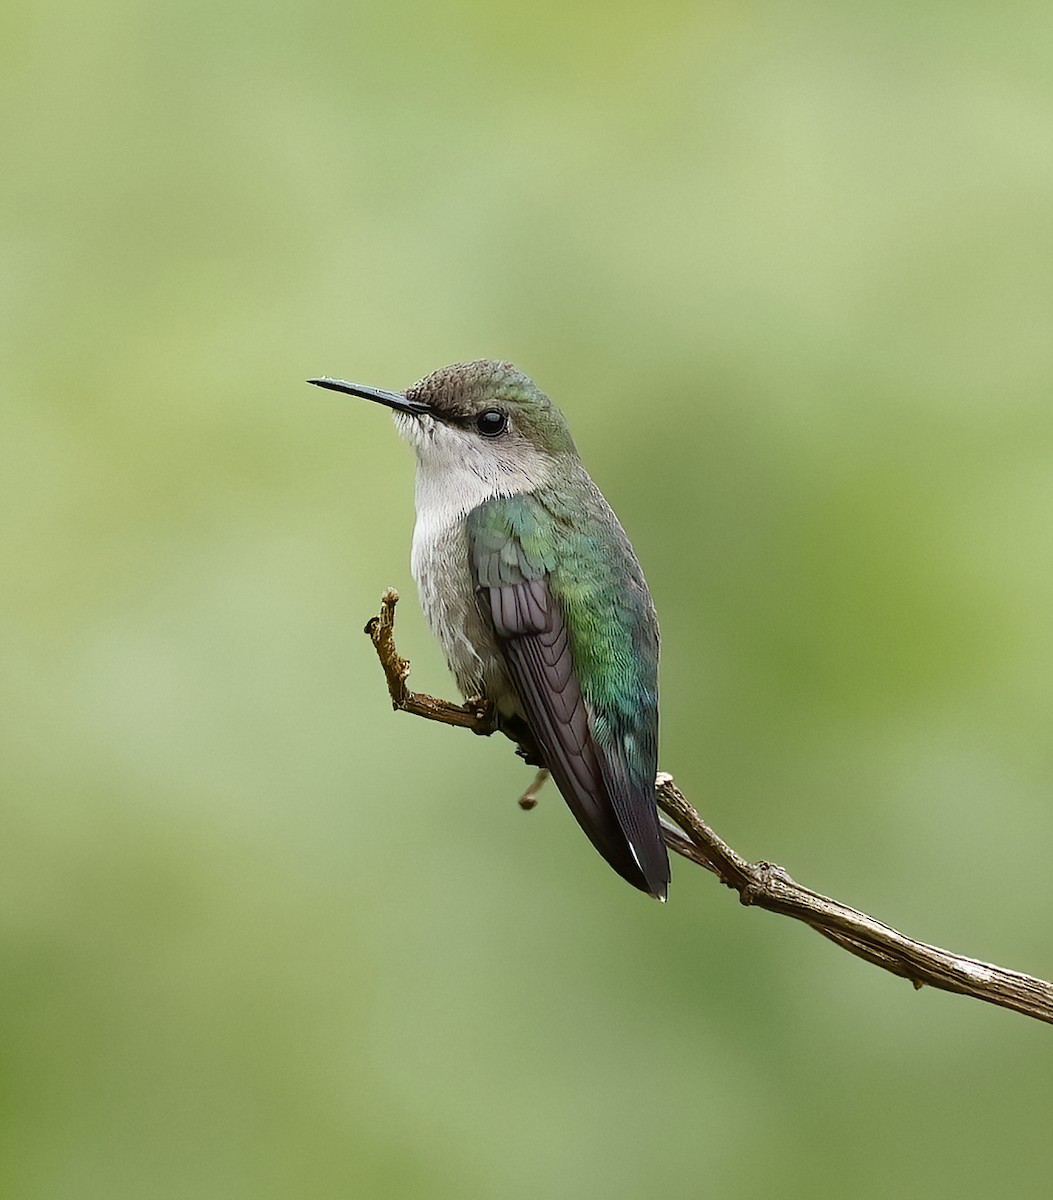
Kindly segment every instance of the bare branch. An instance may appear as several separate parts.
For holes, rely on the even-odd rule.
[[[853,954],[910,980],[918,988],[927,984],[940,989],[964,994],[1053,1023],[1053,984],[988,963],[965,957],[918,941],[857,910],[800,885],[779,867],[767,862],[753,863],[736,854],[706,823],[678,789],[671,776],[663,773],[657,777],[657,797],[660,808],[683,832],[667,831],[668,846],[711,871],[727,886],[737,891],[743,904],[756,906],[800,920]]]
[[[962,994],[1053,1024],[1053,983],[960,955],[918,941],[865,914],[797,883],[780,867],[765,861],[751,862],[735,852],[707,824],[686,799],[669,774],[658,773],[655,798],[664,816],[663,831],[668,848],[714,873],[722,883],[738,892],[741,903],[789,916],[804,923],[854,955],[911,981],[917,989],[925,985]],[[486,735],[494,731],[491,707],[482,699],[458,705],[408,690],[409,662],[398,655],[394,641],[394,612],[399,594],[391,587],[382,596],[381,611],[366,626],[384,670],[394,709]],[[525,807],[532,807],[546,772],[541,772],[519,802]]]
[[[389,587],[382,596],[380,614],[369,619],[364,632],[371,638],[385,673],[393,709],[449,725],[467,728],[480,735],[488,735],[494,731],[489,703],[482,699],[459,705],[412,691],[405,685],[411,664],[397,653],[393,633],[395,608],[399,598],[397,590]]]

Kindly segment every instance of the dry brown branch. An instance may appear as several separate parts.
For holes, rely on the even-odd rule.
[[[738,855],[710,828],[677,787],[671,775],[660,773],[656,781],[656,799],[665,818],[663,829],[668,848],[713,872],[722,883],[738,892],[742,904],[766,909],[801,921],[851,953],[911,981],[917,989],[925,985],[973,997],[1053,1024],[1053,983],[924,944],[863,913],[798,884],[782,868],[764,861],[752,862]],[[494,729],[490,707],[482,700],[458,705],[408,690],[409,663],[396,651],[393,630],[398,593],[391,587],[382,596],[381,611],[366,626],[384,670],[394,708],[447,724],[468,728],[484,736]],[[542,774],[524,795],[531,808]]]
[[[393,632],[395,607],[399,598],[397,590],[389,587],[382,596],[380,613],[367,622],[365,632],[371,639],[384,670],[392,703],[394,709],[449,725],[467,728],[480,735],[489,735],[494,729],[488,704],[483,699],[459,705],[412,691],[406,685],[410,664],[397,653]]]

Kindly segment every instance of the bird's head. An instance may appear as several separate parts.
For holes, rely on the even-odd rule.
[[[428,473],[453,474],[466,471],[489,482],[495,494],[526,491],[549,476],[553,465],[561,456],[577,454],[563,414],[529,377],[507,362],[483,360],[443,367],[399,393],[329,378],[310,379],[309,383],[374,401],[391,409],[400,433],[414,445],[421,467]]]

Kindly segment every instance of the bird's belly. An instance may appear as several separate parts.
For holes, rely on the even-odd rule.
[[[413,543],[411,567],[426,620],[439,641],[462,696],[485,696],[507,715],[518,713],[519,708],[492,630],[486,623],[477,602],[475,583],[470,566],[467,533],[463,519],[450,524],[439,524],[423,512],[418,514]]]

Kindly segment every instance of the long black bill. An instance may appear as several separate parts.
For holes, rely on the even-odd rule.
[[[311,384],[327,389],[374,401],[397,411],[413,415],[423,414],[430,411],[428,406],[420,402],[407,399],[404,394],[387,391],[327,377],[322,377],[306,380]]]

